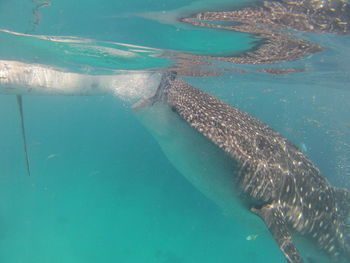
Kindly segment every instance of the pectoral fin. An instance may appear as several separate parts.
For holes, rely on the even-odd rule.
[[[289,263],[304,263],[299,253],[292,240],[291,234],[288,229],[287,225],[285,221],[282,209],[276,204],[272,203],[264,206],[260,209],[252,208],[251,211],[255,213],[261,217],[264,221],[269,230],[277,242],[279,246],[285,257]]]

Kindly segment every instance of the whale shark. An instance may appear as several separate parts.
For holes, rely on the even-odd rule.
[[[305,263],[295,241],[304,240],[312,244],[330,260],[340,262],[350,262],[350,229],[348,223],[350,208],[350,190],[333,187],[310,160],[292,143],[268,126],[247,113],[227,104],[212,96],[190,85],[176,76],[176,72],[166,72],[163,77],[155,94],[134,104],[133,108],[137,117],[155,138],[171,163],[197,188],[240,222],[247,224],[250,228],[255,227],[254,231],[261,231],[264,227],[263,222],[275,240],[288,263]],[[307,262],[325,262],[315,258],[311,255],[306,255]]]
[[[348,262],[350,253],[350,232],[348,224],[350,206],[350,190],[332,187],[315,165],[296,147],[286,139],[266,125],[248,114],[215,98],[178,78],[176,72],[166,72],[162,74],[151,72],[120,73],[119,75],[91,75],[74,73],[43,65],[26,63],[15,61],[0,61],[0,94],[17,95],[28,175],[31,175],[24,123],[22,95],[97,95],[112,94],[125,101],[131,102],[138,101],[132,106],[136,116],[157,140],[163,152],[180,173],[199,190],[223,209],[225,213],[246,226],[257,235],[271,233],[288,262],[295,263],[304,262],[302,256],[310,262],[324,263],[324,255],[318,252],[323,251],[331,261]],[[307,252],[297,249],[307,247]],[[314,251],[313,243],[319,246]]]

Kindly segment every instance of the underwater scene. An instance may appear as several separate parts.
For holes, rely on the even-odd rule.
[[[0,263],[233,263],[328,263],[350,263],[350,2],[346,0],[273,0],[269,1],[233,0],[184,0],[76,1],[0,0]]]

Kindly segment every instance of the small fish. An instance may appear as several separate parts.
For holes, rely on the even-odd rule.
[[[304,153],[305,153],[309,150],[308,149],[305,143],[301,143],[299,146],[300,150]]]
[[[248,235],[246,238],[247,241],[252,241],[257,240],[255,239],[259,236],[256,234],[254,235]]]
[[[58,154],[52,154],[48,155],[46,159],[48,160],[54,158],[58,157],[60,155]]]

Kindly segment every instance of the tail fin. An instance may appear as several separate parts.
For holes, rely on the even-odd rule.
[[[17,101],[19,109],[21,125],[22,137],[24,146],[24,150],[26,162],[26,166],[29,177],[31,175],[30,170],[29,158],[28,154],[26,136],[24,123],[23,108],[22,97],[21,95],[17,95]]]

